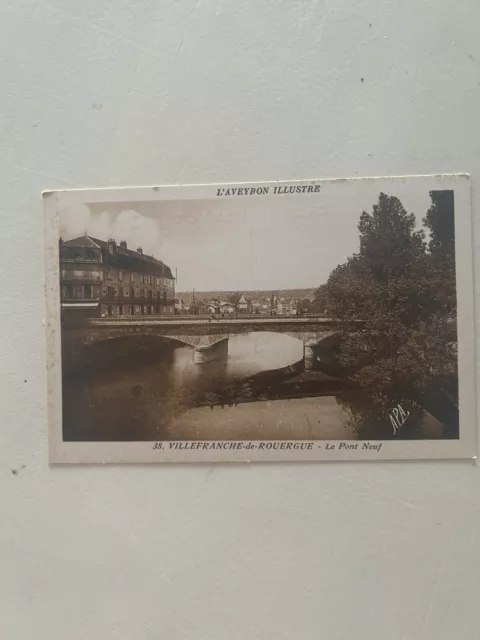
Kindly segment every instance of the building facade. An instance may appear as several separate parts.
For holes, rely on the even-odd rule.
[[[124,241],[118,245],[114,239],[104,241],[87,235],[64,242],[60,238],[60,283],[62,312],[78,316],[109,317],[113,316],[174,315],[175,281],[170,268],[161,261],[144,254],[141,248],[134,250],[129,249]]]

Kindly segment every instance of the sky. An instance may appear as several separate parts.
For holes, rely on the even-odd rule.
[[[378,200],[379,188],[373,180],[352,183],[343,182],[334,189],[326,189],[321,193],[308,195],[224,198],[205,200],[176,200],[172,201],[76,204],[60,210],[60,234],[64,240],[87,234],[105,240],[112,237],[118,242],[125,240],[131,250],[141,246],[144,252],[164,261],[178,276],[176,291],[211,291],[218,290],[239,291],[318,287],[327,280],[331,271],[359,249],[358,221],[363,210],[370,211]],[[388,194],[399,196],[407,211],[415,213],[418,228],[430,204],[429,191],[405,180],[389,184]]]

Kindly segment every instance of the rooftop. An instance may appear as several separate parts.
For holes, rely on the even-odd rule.
[[[80,237],[67,241],[63,241],[63,246],[72,247],[77,247],[96,248],[97,250],[101,246],[91,238],[86,235],[81,237]]]
[[[122,242],[118,244],[113,240],[106,241],[87,235],[62,242],[64,247],[80,248],[101,249],[108,263],[119,268],[130,269],[134,269],[139,263],[143,263],[147,270],[157,271],[157,269],[162,269],[162,274],[166,277],[172,278],[171,269],[162,261],[157,259],[152,256],[144,254],[141,249],[135,250],[128,249],[126,242]],[[109,251],[109,244],[113,242],[115,249],[112,255]]]

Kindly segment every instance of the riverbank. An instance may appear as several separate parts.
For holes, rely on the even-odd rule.
[[[320,439],[356,439],[356,434],[347,424],[348,416],[332,395],[323,397],[295,399],[289,400],[269,400],[246,403],[230,407],[199,407],[191,409],[175,420],[165,431],[165,439],[206,440],[245,440],[276,439],[280,440],[299,439],[311,440]]]

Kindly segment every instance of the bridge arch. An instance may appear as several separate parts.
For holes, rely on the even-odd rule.
[[[180,332],[160,332],[151,327],[146,326],[140,327],[130,327],[126,330],[122,329],[111,328],[107,331],[100,331],[78,332],[75,342],[87,346],[99,343],[136,338],[141,338],[165,340],[178,345],[193,348],[200,346],[212,346],[230,338],[248,333],[269,333],[289,336],[304,343],[313,342],[326,345],[328,343],[337,341],[340,335],[339,330],[315,330],[311,331],[291,330],[283,330],[272,327],[254,326],[249,331],[229,329],[223,332],[216,332],[213,326],[209,325],[205,333],[197,335]]]
[[[202,336],[193,336],[172,334],[172,335],[161,334],[145,330],[131,332],[102,332],[85,334],[80,336],[76,343],[85,347],[103,344],[145,339],[161,342],[166,342],[180,346],[184,346],[194,348],[202,342]]]
[[[115,336],[106,336],[94,342],[94,344],[110,343],[120,341],[125,341],[135,339],[151,340],[157,342],[169,343],[176,346],[185,346],[193,348],[196,346],[195,341],[188,338],[195,338],[187,336],[162,335],[146,332],[137,332],[139,333],[126,334]]]
[[[62,352],[67,360],[74,363],[77,357],[82,360],[85,348],[97,344],[101,353],[104,345],[142,340],[140,351],[148,350],[148,341],[152,346],[152,353],[158,345],[170,343],[173,347],[186,347],[194,350],[196,361],[207,361],[228,353],[228,340],[235,336],[266,333],[288,336],[303,344],[305,362],[309,357],[313,361],[329,359],[331,348],[340,342],[340,338],[343,334],[338,324],[332,321],[306,321],[298,319],[297,321],[259,321],[243,323],[229,322],[158,322],[113,322],[95,319],[87,322],[62,324]],[[128,352],[129,347],[119,348],[119,354]],[[91,357],[95,357],[95,349],[87,349]]]

